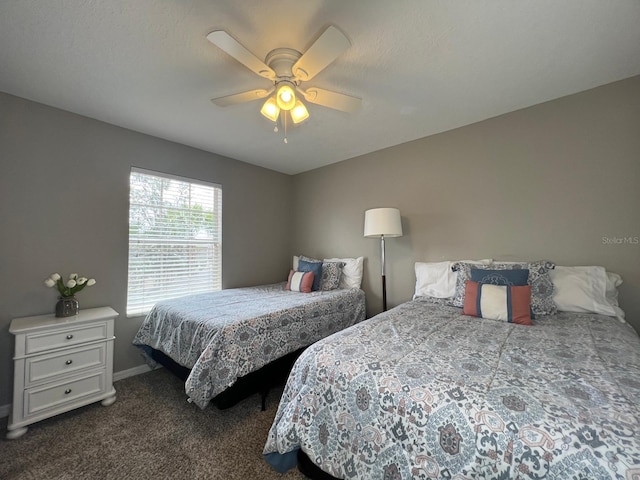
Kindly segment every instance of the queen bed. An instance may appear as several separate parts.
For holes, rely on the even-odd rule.
[[[265,386],[279,373],[268,367],[276,364],[283,372],[285,380],[288,373],[287,364],[278,361],[297,354],[304,348],[320,339],[363,320],[365,316],[364,292],[358,287],[303,293],[287,290],[286,283],[231,289],[179,298],[157,303],[146,317],[132,342],[142,349],[149,365],[155,366],[158,361],[182,372],[186,380],[185,389],[190,401],[204,409],[212,399],[219,398],[220,394],[253,373],[244,384]],[[224,397],[223,404],[229,406],[243,396],[245,390],[243,386],[239,396]]]
[[[420,297],[317,342],[300,356],[290,375],[264,449],[265,458],[277,471],[287,471],[302,458],[311,469],[312,478],[371,479],[447,478],[452,479],[633,479],[640,475],[640,339],[632,327],[615,316],[583,311],[562,311],[536,316],[531,325],[466,315],[464,308],[449,305],[452,299]],[[559,276],[552,294],[560,306],[567,304],[566,290]]]

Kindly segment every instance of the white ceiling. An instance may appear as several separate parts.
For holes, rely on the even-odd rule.
[[[636,0],[270,0],[0,0],[0,90],[5,92],[127,128],[290,174],[298,173],[601,85],[640,74],[640,1]],[[363,98],[362,111],[348,114],[309,104],[310,119],[288,132],[288,145],[273,130],[273,124],[259,114],[261,101],[223,108],[213,105],[208,99],[270,85],[268,80],[258,77],[205,39],[211,30],[224,29],[262,60],[272,48],[287,47],[304,52],[329,23],[338,26],[350,40],[353,46],[307,84]]]

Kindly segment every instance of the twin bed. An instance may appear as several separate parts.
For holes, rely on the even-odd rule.
[[[429,288],[416,284],[416,293],[430,292],[364,322],[364,293],[358,288],[306,294],[285,291],[281,285],[217,292],[215,321],[209,319],[213,298],[202,296],[158,306],[146,320],[133,343],[163,351],[191,370],[185,386],[189,397],[201,408],[240,378],[287,354],[309,345],[293,365],[264,448],[265,460],[280,473],[297,466],[312,478],[367,479],[634,479],[640,477],[640,338],[628,323],[616,319],[622,312],[617,305],[617,285],[607,280],[604,270],[557,270],[556,276],[548,275],[553,266],[549,264],[529,265],[529,284],[536,309],[550,306],[539,298],[553,294],[555,311],[533,316],[532,326],[515,324],[509,316],[496,320],[465,315],[466,307],[450,306],[465,284],[464,267],[453,281],[450,263],[440,272],[428,271]],[[514,264],[495,268],[517,269],[522,265]],[[489,260],[480,269],[497,265]],[[415,265],[419,284],[422,274]]]
[[[365,319],[365,295],[358,286],[346,285],[342,288],[304,293],[287,290],[284,283],[226,290],[184,297],[157,303],[146,317],[133,341],[145,354],[148,363],[154,367],[158,361],[186,378],[185,389],[190,401],[204,409],[211,401],[224,408],[230,406],[248,394],[264,391],[281,377],[286,378],[291,362],[282,361],[297,355],[304,348],[318,340]]]

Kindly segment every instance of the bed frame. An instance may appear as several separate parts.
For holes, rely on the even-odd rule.
[[[300,449],[297,455],[297,467],[300,472],[307,477],[313,480],[340,480],[325,472],[315,465],[311,459]]]
[[[211,401],[217,408],[223,410],[231,407],[256,393],[260,394],[262,411],[266,411],[266,399],[271,388],[282,385],[286,382],[294,362],[305,349],[300,349],[268,364],[258,370],[238,379],[236,383],[215,397]],[[317,467],[302,450],[298,450],[298,469],[302,474],[313,480],[339,480]],[[183,381],[187,379],[191,370],[179,364],[160,351],[152,349],[152,358],[166,368]]]
[[[261,410],[266,411],[266,399],[270,389],[285,384],[293,365],[305,348],[287,354],[257,370],[239,378],[233,385],[216,396],[211,401],[218,409],[226,409],[257,393],[261,396]],[[162,352],[151,348],[153,359],[162,365],[184,382],[192,370],[179,364]]]

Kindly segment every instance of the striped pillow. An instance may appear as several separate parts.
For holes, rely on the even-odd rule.
[[[465,284],[465,296],[463,310],[463,314],[478,317],[499,320],[524,325],[532,325],[530,312],[531,294],[531,285],[517,286],[485,284],[468,280]]]
[[[285,289],[297,292],[308,293],[312,291],[312,287],[314,279],[314,272],[301,272],[295,271],[291,268],[289,275],[287,283]]]

